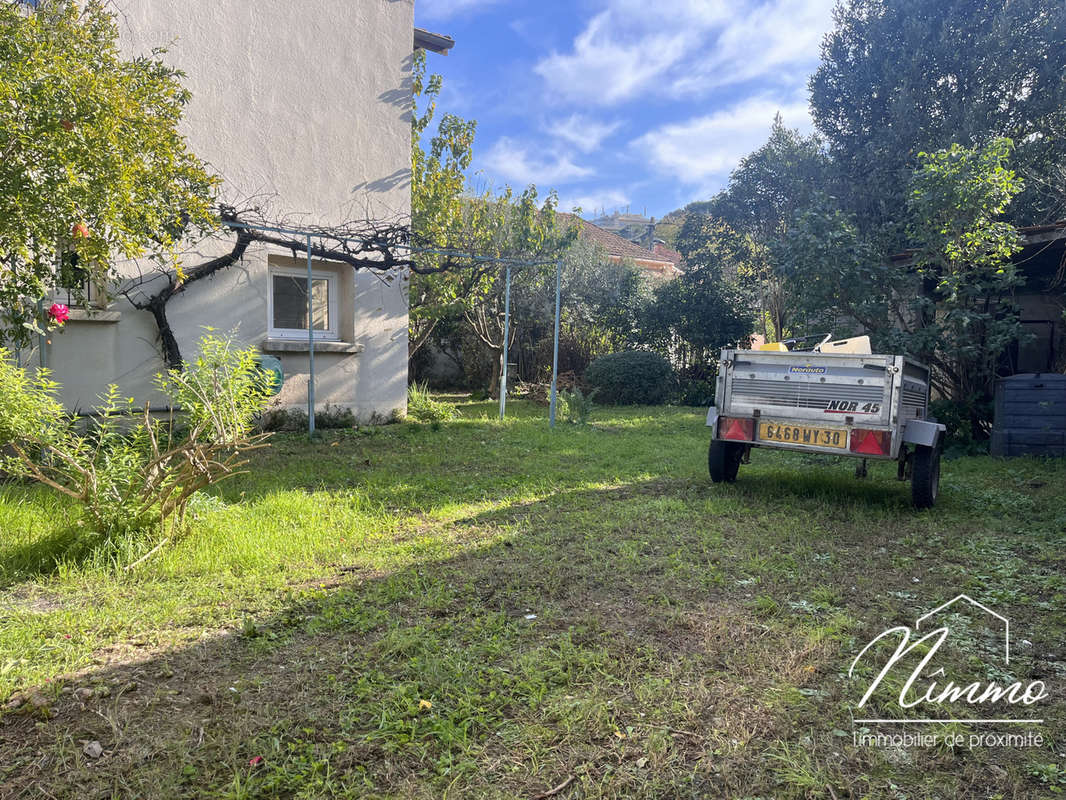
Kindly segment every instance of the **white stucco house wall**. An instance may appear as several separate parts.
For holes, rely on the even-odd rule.
[[[451,41],[413,30],[413,0],[115,0],[123,51],[132,57],[165,46],[165,58],[185,72],[193,97],[181,126],[193,149],[224,181],[220,200],[238,207],[261,204],[268,216],[295,226],[335,224],[368,216],[379,219],[407,218],[410,211],[410,72],[414,37],[420,46],[438,50]],[[331,406],[353,409],[360,422],[386,418],[406,408],[408,304],[406,274],[395,274],[392,280],[339,263],[314,262],[316,409]],[[282,360],[286,380],[278,401],[284,407],[307,408],[308,362],[305,257],[294,261],[291,251],[253,242],[239,263],[191,286],[167,305],[168,318],[187,360],[195,356],[195,345],[206,325],[221,331],[236,329],[238,339]],[[110,382],[118,383],[124,394],[163,404],[153,393],[152,377],[164,368],[153,316],[118,298],[93,312],[76,310],[64,329],[51,335],[42,355],[63,388],[63,399],[70,410],[87,410]],[[231,236],[201,243],[181,258],[188,267],[232,249]]]

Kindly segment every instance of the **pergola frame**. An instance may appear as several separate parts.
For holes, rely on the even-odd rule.
[[[443,248],[420,248],[404,246],[411,255],[439,255],[465,259],[473,263],[495,263],[505,267],[505,310],[499,406],[499,417],[502,421],[505,417],[508,373],[507,375],[510,325],[510,302],[512,275],[512,267],[544,266],[552,263],[556,264],[555,308],[553,358],[549,411],[549,426],[554,429],[556,420],[558,358],[560,331],[562,258],[550,259],[519,259],[489,256],[481,256],[468,252]],[[307,270],[309,374],[308,379],[308,436],[313,439],[315,431],[315,349],[314,330],[311,321],[313,317],[313,264],[312,243],[315,238],[344,242],[357,242],[356,238],[338,238],[334,235],[303,229],[228,221],[226,228],[273,233],[306,238]]]

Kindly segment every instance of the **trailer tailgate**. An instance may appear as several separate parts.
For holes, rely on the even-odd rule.
[[[893,423],[894,375],[900,370],[895,356],[806,353],[799,359],[796,353],[778,353],[766,351],[725,351],[718,413],[729,416],[809,421],[820,426],[844,425],[846,420],[852,424],[886,428]]]

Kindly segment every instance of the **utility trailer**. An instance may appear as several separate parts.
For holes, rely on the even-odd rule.
[[[705,424],[713,430],[708,460],[711,479],[714,483],[735,481],[742,463],[747,461],[752,448],[760,447],[863,459],[855,474],[865,478],[867,459],[898,461],[898,479],[911,481],[913,505],[918,508],[932,508],[938,495],[941,452],[945,426],[927,418],[930,388],[929,368],[904,356],[874,354],[849,352],[846,342],[823,342],[826,351],[782,351],[725,349],[721,352],[715,406],[710,407]]]

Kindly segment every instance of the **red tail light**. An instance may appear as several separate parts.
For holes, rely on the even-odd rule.
[[[851,433],[850,444],[850,452],[871,455],[889,455],[891,447],[891,435],[889,431],[862,429],[853,429]]]
[[[719,421],[719,426],[720,438],[725,439],[741,441],[753,441],[754,420],[741,418],[721,417]]]

